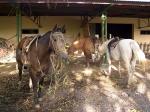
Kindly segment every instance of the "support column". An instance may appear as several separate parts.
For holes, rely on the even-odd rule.
[[[101,21],[101,28],[102,30],[101,29],[102,38],[102,42],[106,41],[107,39],[107,16],[104,14],[102,14],[101,19],[102,23]],[[103,63],[105,64],[109,63],[107,61],[107,54],[109,53],[105,53],[103,59]],[[106,52],[108,52],[107,50]]]
[[[16,13],[16,36],[17,44],[19,42],[22,36],[22,31],[21,33],[22,25],[22,20],[21,11],[19,6],[17,6]]]
[[[107,40],[107,16],[104,14],[102,14],[101,19],[102,23],[101,21],[101,30],[102,28],[101,32],[102,36],[102,40],[103,42]]]

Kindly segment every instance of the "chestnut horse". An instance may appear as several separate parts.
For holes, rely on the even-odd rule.
[[[70,55],[74,55],[74,52],[80,50],[82,50],[86,58],[87,67],[89,67],[90,58],[91,60],[92,58],[92,54],[96,54],[95,53],[97,47],[96,46],[98,45],[99,41],[100,40],[95,37],[94,38],[92,37],[83,37],[85,38],[82,37],[78,39],[77,39],[74,41],[73,42],[71,45],[71,47],[70,45],[67,51],[69,56]]]
[[[23,38],[22,38],[20,42],[18,43],[16,51],[16,60],[18,65],[19,75],[19,81],[23,80],[22,79],[22,72],[26,71],[28,67],[28,65],[27,61],[28,61],[27,57],[27,53],[25,49],[26,49],[26,47],[34,37],[32,36],[27,36]],[[21,83],[20,81],[19,84]]]
[[[26,39],[21,40],[17,47],[16,52],[16,59],[18,64],[18,68],[21,68],[23,64],[25,64],[29,66],[29,74],[31,78],[33,86],[34,98],[34,102],[37,104],[36,107],[40,107],[38,99],[39,98],[41,97],[41,90],[43,85],[44,77],[49,74],[50,76],[52,64],[50,60],[50,56],[53,54],[57,55],[64,59],[67,59],[68,57],[65,47],[64,32],[64,27],[57,27],[57,24],[53,29],[52,31],[48,31],[47,33],[42,36],[39,36],[35,39],[30,41],[28,45],[30,45],[25,47],[27,48],[23,48],[24,43],[28,41],[29,39],[28,40]],[[28,62],[29,63],[24,63],[24,61],[22,61],[22,58],[23,54],[26,58],[26,62]],[[21,69],[19,69],[19,75],[21,75]],[[21,81],[21,77],[20,76],[20,81]],[[26,51],[23,50],[26,49]],[[20,59],[21,61],[19,61]]]

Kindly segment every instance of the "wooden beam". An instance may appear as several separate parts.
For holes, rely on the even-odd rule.
[[[40,20],[40,16],[27,16],[27,15],[25,16],[29,19],[40,28],[42,27],[41,24]]]
[[[82,20],[81,26],[83,30],[83,36],[85,37],[89,37],[90,35],[89,27],[88,16],[85,16],[81,17],[81,22]]]
[[[19,43],[20,40],[22,36],[22,31],[21,33],[22,25],[22,20],[21,11],[19,6],[17,6],[16,13],[16,32],[17,42]]]
[[[150,27],[150,18],[145,19],[147,20],[147,24],[142,26],[141,23],[141,18],[138,18],[138,29],[149,27]]]

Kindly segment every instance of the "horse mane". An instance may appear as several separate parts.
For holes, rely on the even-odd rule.
[[[112,39],[113,41],[113,38],[110,39],[105,41],[104,41],[101,46],[102,46],[103,50],[104,50],[108,47],[108,43],[109,44]]]
[[[50,37],[50,35],[52,32],[53,31],[50,31],[46,32],[46,33],[42,35],[39,35],[38,39],[39,37],[39,39],[42,38],[46,37]]]
[[[94,37],[90,36],[92,37],[88,37],[92,39],[90,40],[92,40],[94,44],[98,41],[96,40],[100,41],[98,38]]]
[[[115,38],[111,38],[107,40],[104,42],[104,43],[108,45],[110,41],[111,41]]]
[[[62,32],[62,28],[61,27],[57,27],[58,28],[54,29],[54,31],[51,31],[51,30],[47,32],[43,35],[40,37],[44,37],[51,34],[53,32],[60,32],[65,33],[66,32],[64,28]],[[65,27],[64,25],[63,27]]]
[[[51,34],[52,31],[49,31],[47,32],[43,35],[40,37],[44,37],[50,34]]]

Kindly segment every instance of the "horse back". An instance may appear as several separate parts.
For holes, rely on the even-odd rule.
[[[33,36],[28,37],[27,35],[26,37],[22,38],[20,42],[18,43],[17,47],[18,49],[22,49],[25,43],[28,44],[33,38]]]

